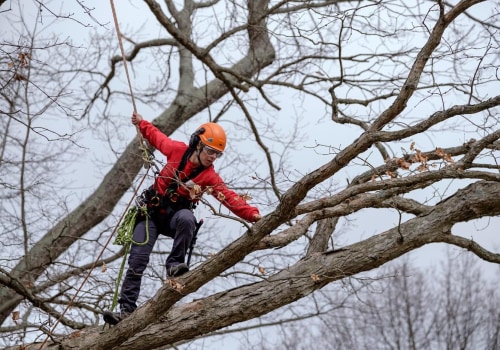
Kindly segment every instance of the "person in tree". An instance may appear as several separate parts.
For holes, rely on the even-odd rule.
[[[134,112],[131,119],[133,124],[138,127],[143,137],[167,158],[167,163],[156,178],[154,184],[142,194],[148,209],[147,218],[139,216],[134,229],[127,270],[121,288],[119,301],[120,312],[104,311],[104,321],[112,325],[117,324],[137,308],[136,302],[140,292],[142,275],[147,266],[152,250],[160,233],[173,238],[173,245],[165,264],[168,278],[175,278],[189,271],[189,267],[185,262],[185,257],[194,234],[197,223],[193,211],[204,192],[212,195],[238,217],[249,222],[256,222],[262,218],[257,208],[248,204],[243,197],[228,188],[214,169],[213,163],[222,155],[226,145],[226,135],[224,130],[219,124],[210,122],[203,124],[192,134],[188,146],[183,142],[172,140],[139,114]],[[149,228],[146,234],[146,224]]]

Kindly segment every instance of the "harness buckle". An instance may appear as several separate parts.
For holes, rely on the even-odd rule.
[[[176,203],[179,197],[177,193],[171,193],[169,196],[169,198],[172,203]]]
[[[160,197],[158,195],[154,195],[153,198],[152,196],[149,202],[150,206],[157,207],[160,205]]]

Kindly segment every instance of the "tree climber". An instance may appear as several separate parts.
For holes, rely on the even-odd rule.
[[[179,276],[189,271],[189,267],[185,262],[185,256],[192,240],[197,222],[193,210],[204,193],[209,193],[240,218],[250,222],[256,222],[262,218],[258,209],[250,205],[239,195],[226,187],[223,181],[214,169],[213,162],[222,155],[226,145],[226,136],[222,127],[215,123],[204,123],[191,136],[189,145],[169,138],[135,111],[132,116],[132,123],[138,127],[143,137],[167,158],[167,163],[156,178],[154,184],[143,193],[142,197],[148,209],[148,216],[138,216],[133,235],[133,239],[128,260],[128,268],[122,285],[118,302],[120,306],[120,312],[104,311],[104,321],[112,325],[116,324],[132,313],[137,307],[136,302],[140,292],[142,275],[149,261],[151,252],[159,234],[173,238],[172,249],[166,260],[167,277],[171,278]],[[144,244],[135,243],[148,241]]]

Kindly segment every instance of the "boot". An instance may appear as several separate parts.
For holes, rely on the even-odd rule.
[[[189,267],[185,263],[181,263],[181,264],[169,267],[168,269],[167,267],[167,276],[170,277],[177,277],[182,275],[188,272],[189,271]]]
[[[129,316],[131,314],[128,312],[123,310],[119,312],[117,312],[105,311],[103,314],[103,318],[105,322],[111,325],[115,325],[117,324],[125,318]]]

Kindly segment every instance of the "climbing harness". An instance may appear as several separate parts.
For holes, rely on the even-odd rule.
[[[194,209],[195,205],[192,201],[183,201],[176,193],[181,184],[186,182],[200,174],[206,168],[201,166],[196,168],[187,176],[181,179],[181,173],[184,169],[190,156],[195,149],[188,147],[184,154],[178,167],[174,170],[175,175],[170,185],[162,199],[155,189],[151,187],[143,191],[140,196],[137,196],[135,205],[129,208],[117,231],[117,235],[114,244],[124,246],[125,251],[115,284],[115,288],[111,308],[112,312],[117,304],[119,291],[127,257],[130,250],[131,244],[140,245],[146,245],[149,241],[149,229],[148,220],[155,218],[154,210],[158,209],[165,208],[166,212],[160,215],[168,217],[168,211],[172,214],[180,208],[185,207],[190,209]],[[133,234],[138,216],[146,220],[145,230],[146,230],[145,240],[141,242],[134,241]],[[195,230],[189,249],[187,264],[189,266],[193,249],[196,242],[198,232],[204,220],[201,220],[196,223]],[[154,155],[151,154],[150,159],[152,164],[154,164],[157,170],[158,168],[154,162]],[[155,178],[159,175],[159,171],[156,171]],[[167,222],[171,219],[166,219]]]
[[[184,154],[178,167],[174,170],[175,174],[173,179],[169,187],[167,192],[171,197],[175,195],[178,189],[182,183],[185,183],[199,175],[203,171],[207,168],[201,165],[193,170],[190,174],[182,179],[180,174],[184,169],[187,163],[187,161],[194,151],[194,148],[188,147]]]

